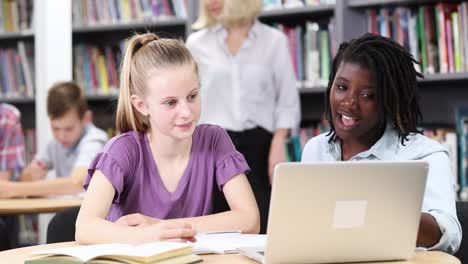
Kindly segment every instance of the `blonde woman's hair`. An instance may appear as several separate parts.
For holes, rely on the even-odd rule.
[[[226,27],[230,27],[242,23],[250,21],[256,18],[260,14],[262,7],[262,0],[224,0],[223,9],[218,19],[218,21]]]
[[[165,69],[176,66],[183,66],[189,64],[193,64],[196,75],[198,71],[196,64],[191,54],[182,41],[174,39],[160,39],[157,35],[150,33],[144,34],[137,34],[130,38],[127,43],[127,47],[121,64],[119,94],[116,116],[116,128],[118,132],[123,133],[129,131],[142,131],[146,132],[150,129],[150,125],[148,117],[144,116],[134,108],[131,102],[131,95],[136,95],[144,98],[146,91],[146,81],[149,73],[155,69]]]
[[[230,27],[235,25],[241,23],[255,19],[260,13],[262,8],[262,0],[223,0],[223,8],[221,13],[218,18],[213,17],[209,11],[207,5],[207,0],[200,0],[200,11],[199,17],[195,23],[192,26],[193,29],[197,30],[209,27],[214,25],[220,23],[227,27]]]
[[[195,30],[199,30],[205,28],[210,27],[216,24],[217,22],[216,18],[212,16],[207,7],[207,0],[200,0],[199,5],[199,16],[197,20],[192,24],[192,28]]]

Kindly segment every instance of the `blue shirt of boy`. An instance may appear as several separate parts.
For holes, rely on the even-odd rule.
[[[67,148],[55,140],[50,141],[47,145],[46,148],[37,155],[36,159],[45,163],[49,170],[54,170],[56,177],[69,177],[75,167],[88,167],[89,165],[96,156],[103,148],[108,140],[108,137],[105,131],[96,127],[92,124],[88,124],[83,130],[80,137],[74,146]]]
[[[124,133],[110,140],[103,150],[90,165],[89,173],[84,186],[86,190],[95,170],[100,170],[112,184],[116,192],[107,219],[113,222],[122,216],[134,213],[139,213],[160,219],[169,219],[202,216],[212,213],[212,201],[213,187],[220,188],[233,177],[242,173],[246,173],[249,169],[243,155],[236,150],[224,129],[218,126],[210,125],[198,125],[192,136],[192,145],[189,160],[176,188],[172,193],[168,191],[162,181],[152,154],[147,135],[143,132],[137,132],[133,131]]]
[[[441,144],[425,136],[418,134],[412,134],[408,136],[409,141],[405,141],[405,146],[402,145],[398,133],[391,125],[387,125],[386,129],[383,135],[371,148],[352,157],[349,161],[372,160],[423,160],[429,162],[429,169],[424,198],[422,208],[422,212],[431,214],[436,220],[442,233],[440,241],[430,249],[441,250],[450,253],[456,252],[460,245],[462,232],[460,224],[457,218],[455,203],[455,187],[454,178],[452,174],[448,152]],[[304,148],[302,156],[302,162],[333,161],[341,161],[341,148],[339,140],[328,144],[330,137],[325,133],[310,139]]]

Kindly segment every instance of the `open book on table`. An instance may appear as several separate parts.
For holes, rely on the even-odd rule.
[[[193,245],[193,253],[198,254],[208,254],[213,253],[218,254],[235,253],[239,252],[238,248],[255,247],[266,247],[266,235],[241,234],[240,232],[214,232],[212,233],[199,234],[196,236],[197,240]]]
[[[143,263],[172,264],[179,264],[194,263],[202,261],[201,257],[192,254],[192,246],[187,243],[163,242],[156,242],[138,245],[120,244],[109,244],[87,245],[76,246],[49,250],[37,251],[31,254],[35,257],[25,261],[25,264],[45,264],[54,263],[58,264],[79,263],[106,264],[114,263],[137,264]]]

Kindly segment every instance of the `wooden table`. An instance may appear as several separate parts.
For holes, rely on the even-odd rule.
[[[61,243],[43,245],[21,248],[0,252],[0,263],[17,264],[23,264],[26,259],[28,258],[30,253],[34,251],[41,250],[64,247],[77,246],[77,242],[67,242]],[[376,263],[366,262],[366,264],[381,264],[385,263],[394,264],[460,264],[460,262],[457,258],[445,253],[434,251],[427,252],[418,252],[411,260],[407,261],[382,262]],[[258,264],[258,263],[241,255],[235,254],[227,254],[225,255],[202,255],[204,262],[202,263],[211,264],[217,263],[230,264]]]
[[[49,213],[58,212],[71,207],[80,206],[82,201],[83,200],[78,199],[58,198],[20,198],[18,199],[0,199],[0,214],[18,214],[41,213]]]

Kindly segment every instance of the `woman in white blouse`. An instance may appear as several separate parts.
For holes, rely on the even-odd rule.
[[[281,31],[260,22],[256,19],[261,10],[262,0],[202,0],[200,15],[193,28],[200,30],[190,35],[187,41],[187,46],[198,63],[201,79],[201,87],[202,113],[200,122],[218,125],[226,129],[238,151],[242,153],[248,161],[251,171],[248,176],[259,206],[261,217],[261,233],[265,233],[269,206],[273,169],[276,164],[285,160],[285,143],[291,129],[298,126],[300,118],[300,103],[287,38]],[[215,202],[215,210],[220,210],[219,205]]]

